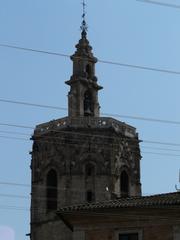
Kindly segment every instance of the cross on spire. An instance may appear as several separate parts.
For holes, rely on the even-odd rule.
[[[86,5],[85,0],[83,0],[82,4],[83,8],[82,21],[81,27],[82,33],[82,37],[86,37],[88,28],[85,17],[86,17],[86,9],[87,3]]]
[[[82,16],[83,20],[85,20],[86,10],[86,5],[85,0],[83,0],[82,4],[83,6],[83,15]]]

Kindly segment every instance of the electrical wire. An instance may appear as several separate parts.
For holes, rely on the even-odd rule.
[[[157,1],[149,0],[137,0],[135,1],[146,3],[158,5],[162,6],[167,7],[173,8],[180,9],[180,5],[168,3],[161,2]]]
[[[44,108],[52,109],[56,110],[60,110],[67,111],[67,108],[54,106],[46,105],[41,104],[33,103],[18,101],[4,99],[0,99],[0,102],[15,104],[22,105],[37,107]]]
[[[167,151],[180,152],[180,149],[176,150],[178,149],[163,148],[154,147],[142,146],[141,146],[141,148],[150,149],[156,150]]]
[[[152,67],[145,66],[139,65],[130,64],[126,63],[116,62],[105,60],[98,59],[98,62],[101,63],[106,64],[119,66],[124,67],[137,69],[151,71],[159,72],[163,73],[170,74],[180,75],[180,71],[175,71],[167,69],[163,69]],[[71,56],[66,54],[60,53],[47,51],[35,49],[22,47],[17,46],[13,45],[5,44],[0,43],[0,47],[4,47],[9,48],[20,50],[27,51],[44,54],[53,55],[63,57],[69,57]],[[75,58],[81,59],[81,57],[77,57]]]
[[[0,135],[0,138],[12,140],[18,140],[29,141],[31,140],[23,138],[17,137],[12,137],[8,136]]]
[[[171,124],[180,125],[180,121],[167,120],[163,119],[149,118],[139,116],[123,115],[121,114],[105,113],[102,112],[101,114],[102,116],[113,117],[129,119],[138,120],[154,122],[164,123],[167,124]],[[40,104],[34,103],[33,103],[18,101],[4,99],[0,99],[0,102],[15,104],[22,105],[30,106],[35,107],[51,109],[65,111],[69,110],[68,109],[64,107],[53,106]],[[1,122],[0,125],[2,125]]]
[[[46,139],[36,139],[36,141],[50,143],[52,144],[54,142],[46,140],[48,139],[67,140],[66,144],[69,144],[74,145],[80,143],[82,143],[82,141],[78,139],[74,139],[75,142],[74,143],[71,139],[71,142],[68,142],[69,138],[59,137],[46,137]],[[180,144],[167,142],[160,142],[154,141],[140,140],[144,143],[159,144],[163,145],[180,146]],[[22,138],[12,137],[0,135],[0,138],[5,138],[10,139],[30,141],[31,139]],[[111,137],[99,135],[93,135],[93,137],[98,137],[112,139],[120,139],[117,137]],[[64,133],[71,134],[82,135],[91,137],[92,135],[85,134],[81,134],[70,132],[66,132]],[[113,146],[117,146],[120,144],[116,143],[112,143]],[[109,143],[103,143],[100,145],[109,145]],[[127,140],[130,141],[134,141],[136,140],[130,139]],[[56,142],[56,144],[62,145],[62,143],[60,143]],[[92,143],[90,142],[89,142],[90,144]],[[83,147],[82,145],[81,147]],[[86,148],[88,148],[87,146]]]
[[[143,154],[151,154],[155,155],[168,156],[176,157],[180,157],[180,155],[176,154],[160,153],[156,152],[146,152],[142,151]]]
[[[30,136],[31,134],[32,133],[27,134],[29,133],[25,133],[13,131],[6,131],[0,130],[0,133],[11,134],[19,135],[26,136]]]
[[[14,127],[17,128],[32,129],[34,130],[34,128],[30,126],[19,125],[15,124],[4,123],[0,122],[0,126]]]
[[[81,144],[82,144],[82,141],[77,137],[70,140],[69,138],[64,137],[52,136],[45,136],[45,138],[44,139],[44,135],[42,139],[36,139],[36,141],[49,143],[51,144],[53,143],[52,140],[65,140],[66,142],[66,144],[72,145]],[[112,139],[112,140],[119,139],[119,138],[115,136],[111,137],[103,135],[92,134],[73,132],[52,130],[52,132],[59,133],[69,134],[72,136],[73,134],[77,136],[78,135],[91,138],[92,136],[95,138]],[[145,140],[139,140],[145,143],[158,144],[163,145],[167,145],[179,147],[180,145],[180,144],[176,143],[164,142],[153,141]],[[31,139],[22,138],[18,137],[13,137],[0,135],[0,138],[3,138],[15,140],[19,140],[30,141]],[[147,154],[151,154],[166,155],[161,153],[146,152],[141,152]],[[103,145],[110,149],[112,147],[108,147],[109,145],[109,143],[105,143],[103,142],[102,144],[98,144],[102,146]],[[119,145],[119,143],[112,143],[112,146],[114,147]],[[180,155],[174,154],[168,154],[168,156],[178,156]],[[128,139],[128,141],[138,141],[135,139]],[[24,133],[19,133],[18,131],[18,135],[19,134],[27,135]],[[88,148],[88,146],[83,146],[81,145],[81,147]],[[137,151],[130,151],[133,153],[137,153]],[[57,143],[56,141],[56,144],[62,145],[62,143]],[[36,135],[37,137],[42,135]],[[11,132],[7,131],[8,134]],[[27,136],[30,136],[28,133]],[[69,140],[72,142],[68,142]],[[50,139],[51,141],[47,140]],[[20,127],[20,125],[17,126]],[[5,131],[4,131],[2,132],[7,132]],[[17,133],[15,132],[14,132],[12,133]],[[92,143],[90,142],[89,142],[90,144]],[[96,145],[98,145],[97,143]],[[92,149],[92,146],[91,147]]]
[[[141,146],[141,150],[142,148],[149,149],[158,150],[165,151],[180,152],[180,148],[179,150],[175,149],[165,148],[151,147],[145,146]],[[25,133],[10,131],[1,131],[0,129],[0,132],[10,134],[14,134],[28,136],[30,137],[31,135],[31,133],[27,134],[29,133]],[[30,140],[28,139],[22,138],[18,138],[18,139],[23,140]],[[6,135],[5,137],[7,137]]]

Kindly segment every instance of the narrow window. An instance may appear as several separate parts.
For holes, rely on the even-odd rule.
[[[57,175],[55,170],[50,170],[47,175],[46,190],[47,206],[47,210],[49,211],[56,210],[57,208]]]
[[[88,64],[86,67],[87,78],[90,78],[91,76],[91,66]]]
[[[89,191],[86,192],[86,200],[87,202],[91,202],[94,201],[94,196],[93,192],[89,190]]]
[[[91,95],[90,91],[86,91],[84,95],[84,114],[85,116],[89,116],[93,115],[93,108],[92,93]]]
[[[125,172],[127,171],[123,171],[121,174],[120,180],[120,184],[121,196],[126,197],[129,195],[129,178],[127,173]]]
[[[119,240],[138,240],[138,233],[131,233],[127,234],[120,234],[119,236]]]

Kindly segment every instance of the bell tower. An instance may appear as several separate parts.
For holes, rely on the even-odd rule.
[[[70,79],[70,80],[65,82],[70,86],[70,91],[68,95],[68,116],[73,118],[74,117],[81,117],[86,116],[99,117],[99,109],[100,109],[98,101],[98,91],[103,88],[97,84],[97,78],[95,75],[95,65],[98,59],[93,56],[92,49],[87,38],[87,25],[85,19],[85,11],[83,14],[83,19],[81,27],[82,32],[81,33],[81,38],[76,46],[76,52],[70,57],[73,62],[73,74]]]
[[[95,66],[97,59],[93,56],[92,49],[87,38],[87,25],[85,19],[85,6],[83,3],[83,19],[81,29],[81,37],[76,47],[76,52],[71,57],[73,64],[73,73],[70,79],[65,83],[70,86],[70,90],[68,94],[68,116],[66,117],[37,125],[32,137],[33,143],[31,168],[32,172],[31,216],[31,240],[72,240],[72,233],[68,228],[57,216],[57,211],[60,207],[89,202],[104,201],[120,197],[137,196],[141,196],[140,169],[140,161],[141,157],[140,152],[138,135],[135,128],[118,120],[108,117],[101,117],[99,112],[98,91],[103,88],[98,85],[95,73]]]

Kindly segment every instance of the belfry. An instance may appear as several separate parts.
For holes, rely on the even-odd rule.
[[[87,27],[85,19],[85,12],[83,15],[83,20],[81,28],[82,32],[81,33],[81,38],[76,46],[76,50],[75,54],[70,57],[73,62],[73,74],[68,82],[66,80],[66,84],[70,85],[71,89],[68,95],[68,107],[69,117],[74,118],[72,117],[77,117],[90,116],[99,117],[99,110],[98,95],[98,91],[103,88],[97,84],[97,78],[95,75],[95,65],[98,59],[93,56],[92,49],[87,38]]]
[[[58,208],[82,203],[102,201],[130,196],[141,196],[140,169],[140,161],[141,157],[140,153],[138,135],[135,128],[113,118],[100,116],[100,108],[98,98],[98,91],[102,89],[98,82],[95,72],[95,66],[98,60],[94,56],[87,37],[87,28],[84,11],[81,29],[81,37],[76,47],[76,51],[71,57],[73,64],[73,73],[70,79],[65,83],[70,86],[70,90],[68,94],[68,116],[63,118],[44,123],[36,126],[33,137],[32,164],[31,163],[32,175],[31,221],[31,240],[68,240],[72,239],[72,233],[65,224],[61,221],[57,215]]]

